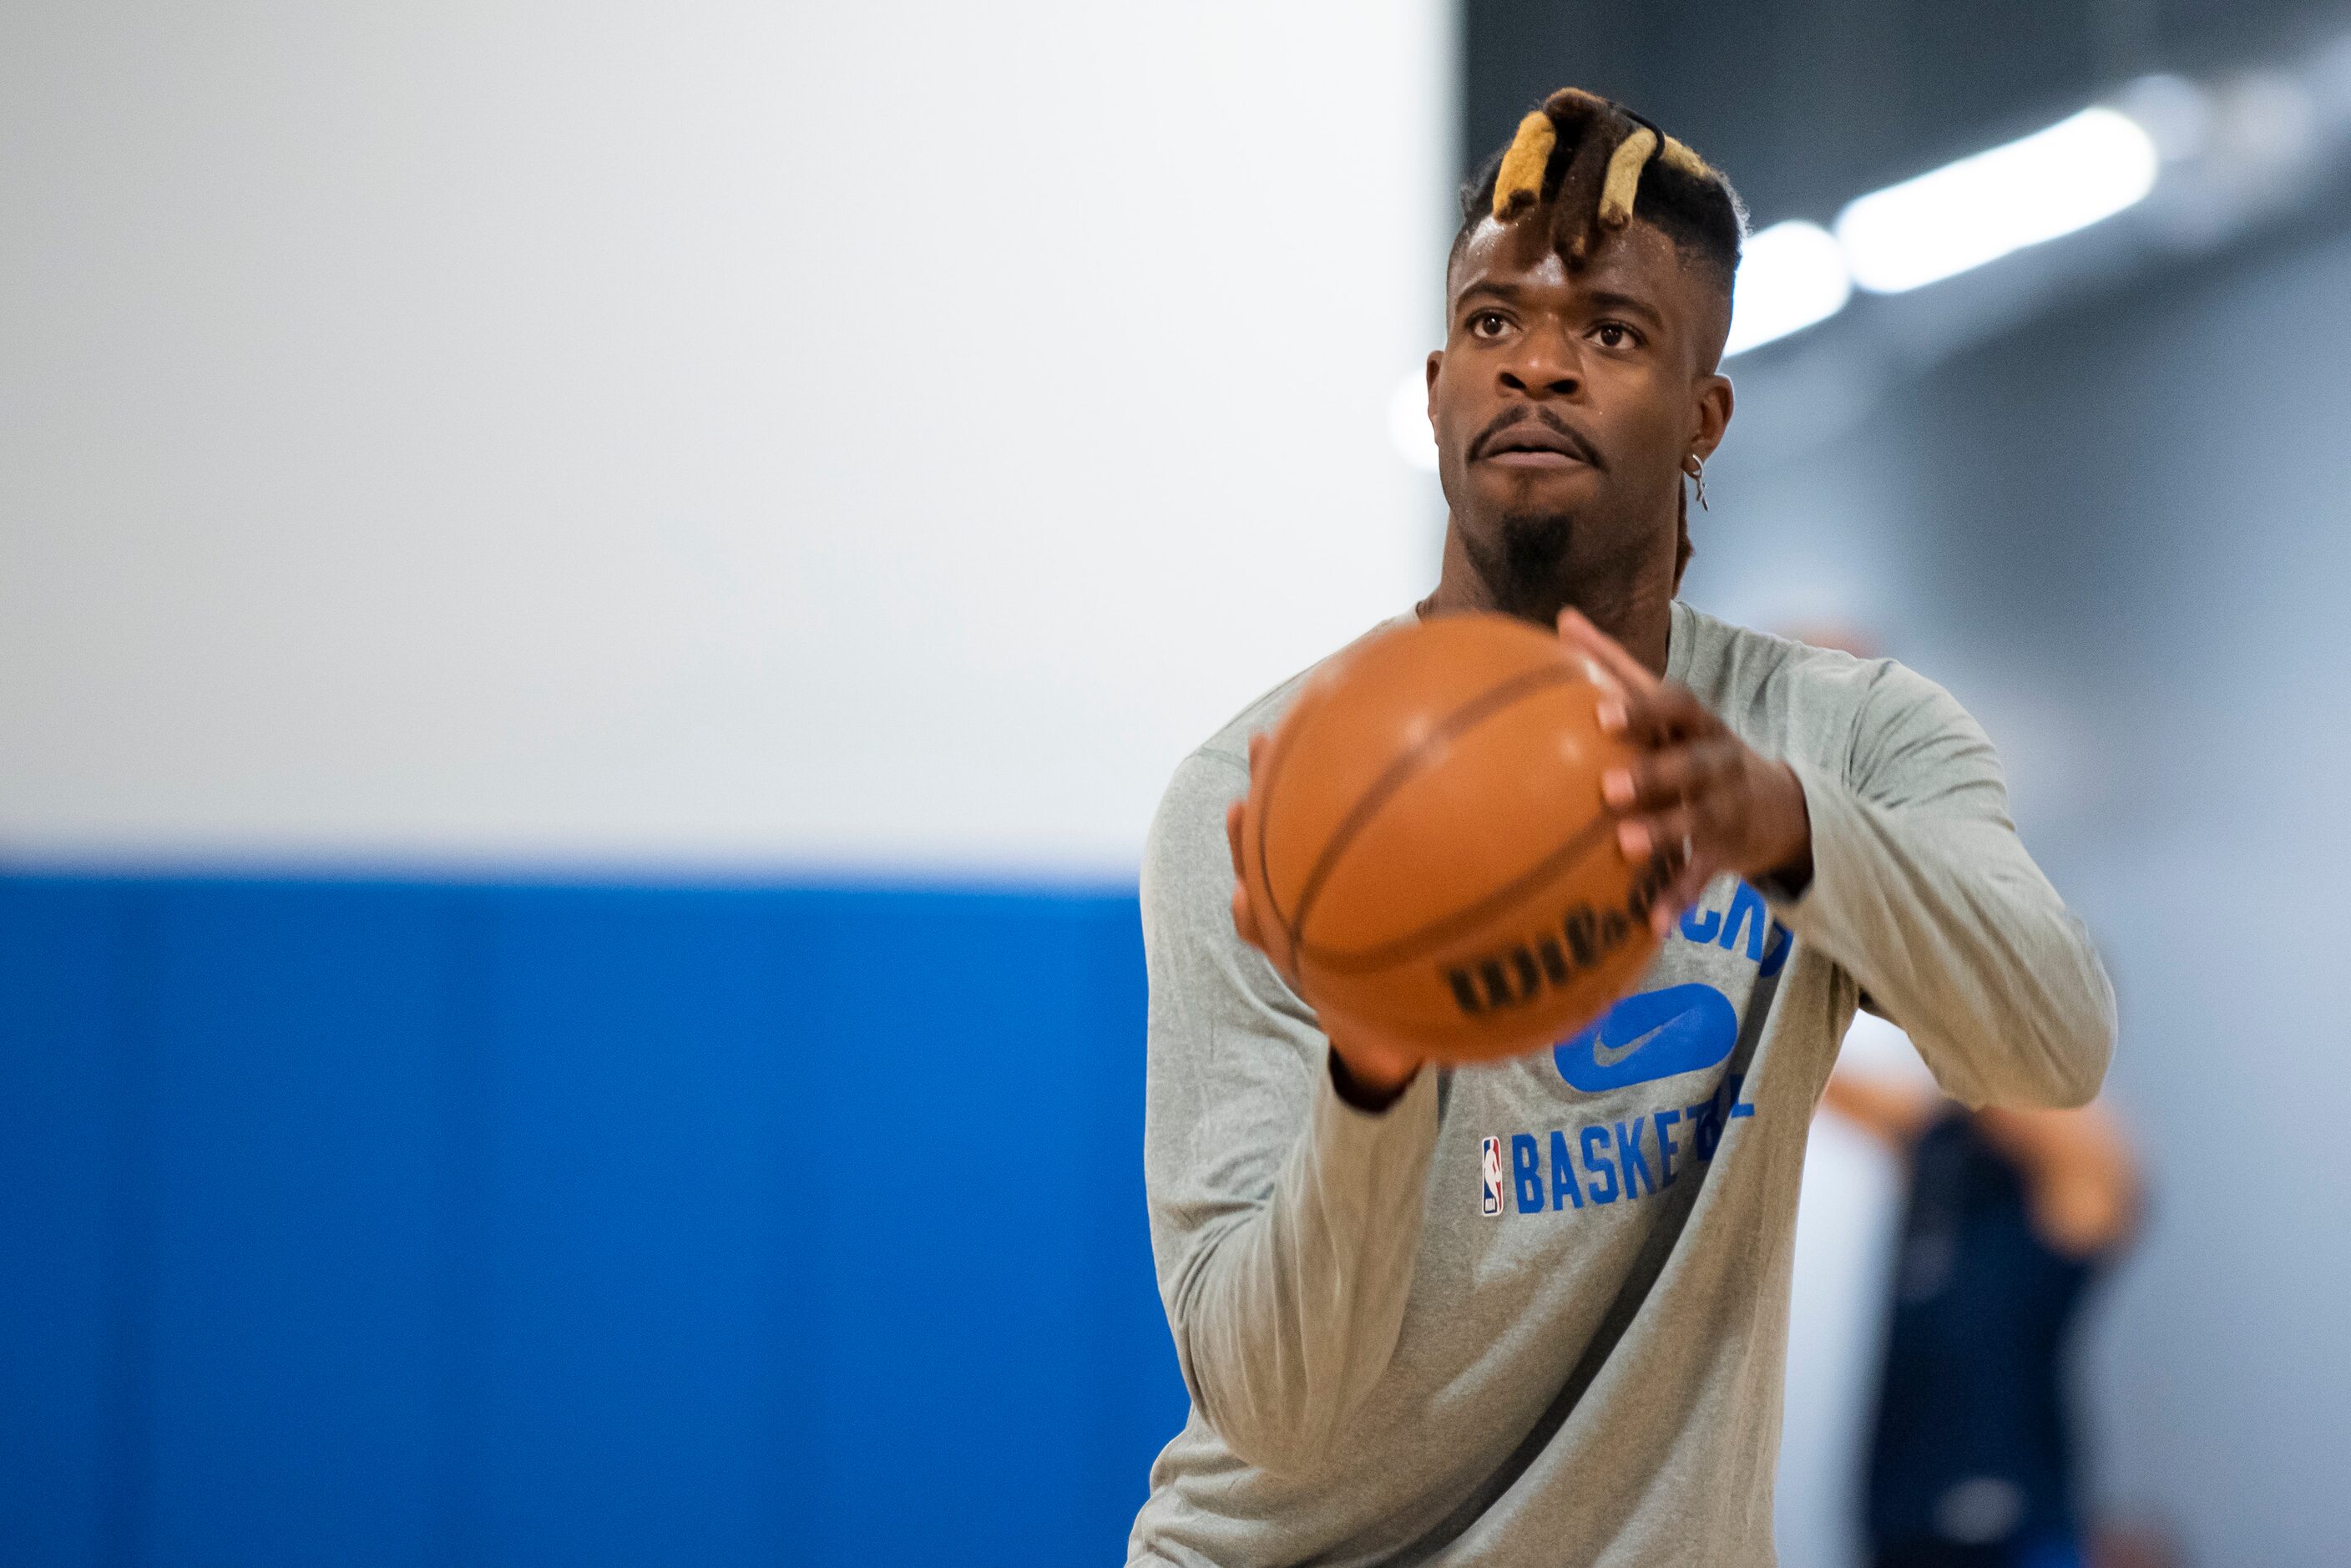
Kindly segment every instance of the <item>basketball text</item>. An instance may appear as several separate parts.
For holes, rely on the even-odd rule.
[[[1596,910],[1587,903],[1570,907],[1558,925],[1492,953],[1445,967],[1443,975],[1462,1013],[1474,1017],[1529,1004],[1548,988],[1564,986],[1579,973],[1593,967],[1641,929],[1656,897],[1671,881],[1673,863],[1662,853],[1652,858],[1635,879],[1623,906]]]

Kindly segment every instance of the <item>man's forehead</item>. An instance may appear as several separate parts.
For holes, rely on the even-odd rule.
[[[1580,268],[1571,270],[1564,257],[1552,246],[1549,224],[1521,220],[1505,224],[1487,216],[1473,230],[1449,273],[1448,298],[1457,300],[1477,285],[1522,289],[1606,291],[1654,300],[1661,308],[1678,302],[1681,291],[1689,286],[1689,271],[1670,237],[1647,222],[1636,219],[1602,243]]]

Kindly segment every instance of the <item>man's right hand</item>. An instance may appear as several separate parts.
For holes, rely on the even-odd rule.
[[[1342,1097],[1364,1110],[1382,1109],[1402,1094],[1422,1065],[1425,1055],[1414,1048],[1317,1007],[1317,1021],[1328,1038],[1340,1071],[1333,1077]],[[1227,809],[1228,844],[1235,878],[1231,904],[1235,930],[1246,943],[1267,956],[1294,991],[1299,990],[1296,976],[1280,967],[1263,939],[1244,877],[1241,838],[1244,801],[1236,800]],[[1261,734],[1250,737],[1249,750],[1251,777],[1257,778],[1267,737]]]

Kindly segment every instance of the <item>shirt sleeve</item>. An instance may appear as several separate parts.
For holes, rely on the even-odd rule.
[[[1843,768],[1791,758],[1804,789],[1811,823],[1813,878],[1797,898],[1771,900],[1784,924],[1855,977],[1874,1007],[1907,1030],[1946,1092],[1969,1105],[2078,1106],[2095,1095],[2111,1055],[2116,1025],[2113,990],[2088,936],[2026,851],[2010,818],[2003,775],[1990,739],[1959,705],[1935,684],[1890,663],[1876,674],[1860,710]]]
[[[1237,1455],[1274,1473],[1298,1474],[1326,1458],[1390,1361],[1400,1332],[1422,1220],[1426,1176],[1437,1125],[1437,1073],[1426,1071],[1384,1111],[1365,1113],[1338,1098],[1328,1071],[1328,1046],[1309,1009],[1230,925],[1232,875],[1224,829],[1225,806],[1247,788],[1244,767],[1203,752],[1179,768],[1151,831],[1141,890],[1149,984],[1145,1172],[1156,1272],[1182,1369],[1196,1409]]]

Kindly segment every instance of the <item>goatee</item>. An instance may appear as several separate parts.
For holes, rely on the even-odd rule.
[[[1543,624],[1551,623],[1568,599],[1568,566],[1574,525],[1571,515],[1563,513],[1511,512],[1499,517],[1499,548],[1473,540],[1465,533],[1462,543],[1471,564],[1493,598],[1495,608],[1505,614]]]

